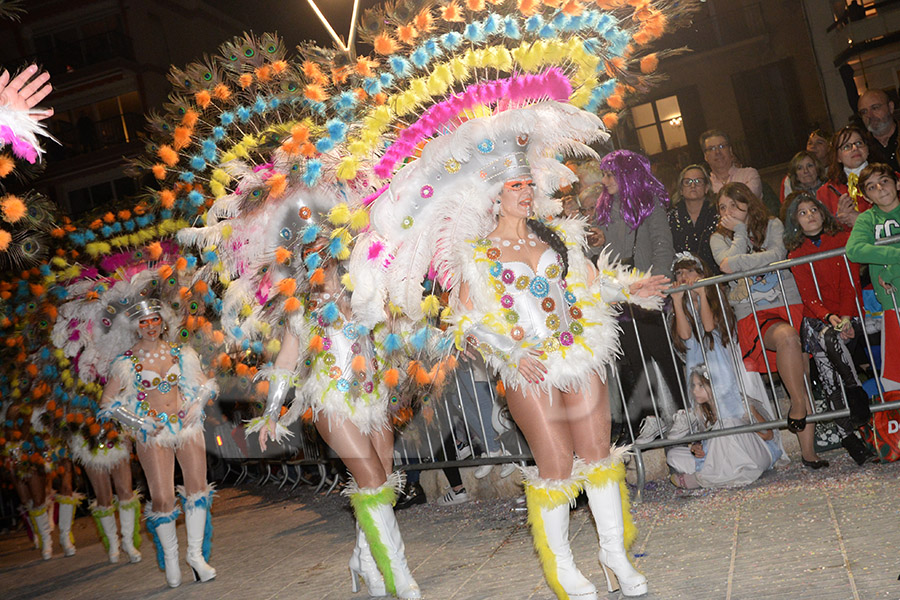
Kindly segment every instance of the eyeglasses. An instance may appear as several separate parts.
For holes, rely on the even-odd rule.
[[[681,181],[681,185],[685,187],[690,187],[704,185],[706,184],[706,180],[703,178],[683,178]]]
[[[843,152],[848,152],[854,149],[860,149],[866,145],[865,141],[860,140],[853,142],[848,142],[840,146],[840,150]]]
[[[730,143],[722,143],[715,145],[706,147],[704,150],[705,153],[711,152],[719,150],[723,150],[726,148],[730,147]]]

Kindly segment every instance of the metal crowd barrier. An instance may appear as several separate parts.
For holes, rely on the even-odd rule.
[[[462,360],[442,398],[425,401],[425,410],[419,411],[411,423],[396,435],[394,457],[396,466],[406,471],[531,461],[532,457],[524,439],[501,408],[494,381],[479,382],[475,367]],[[786,427],[786,418],[779,405],[775,374],[766,357],[766,372],[760,374],[767,383],[767,398],[759,399],[771,403],[775,416],[774,420],[695,432],[692,424],[690,434],[676,439],[663,437],[633,446],[639,500],[646,478],[642,451],[684,444],[718,437]],[[640,345],[643,379],[654,415],[658,418],[666,417],[673,407],[689,410],[683,364],[674,349],[665,312],[658,316],[664,326],[668,346],[678,379],[678,390],[668,390],[671,398],[663,398],[667,388]],[[761,331],[749,278],[766,273],[776,272],[783,299],[785,294],[782,272],[792,267],[842,255],[849,274],[849,263],[842,248],[797,259],[780,261],[760,268],[704,279],[694,284],[670,289],[669,294],[714,286],[722,306],[728,302],[720,285],[739,280],[748,280],[748,288],[758,336]],[[609,383],[611,409],[624,421],[630,441],[636,439],[630,412],[634,411],[625,395],[619,374],[611,368]],[[284,459],[238,455],[229,441],[231,428],[228,424],[228,430],[216,433],[218,451],[226,461],[231,460],[245,469],[239,472],[238,482],[246,478],[246,464],[255,460],[286,463]],[[295,437],[305,461],[323,468],[321,482],[326,480],[323,465],[327,462],[318,443],[309,437],[316,434],[312,430]],[[815,412],[812,389],[808,377],[805,382],[810,403],[807,420],[812,424],[849,416],[849,409],[845,408]],[[857,315],[863,324],[865,351],[875,370],[872,348],[865,331],[868,318],[857,297]],[[887,402],[879,381],[877,402],[870,408],[874,412],[900,408],[900,401]],[[499,438],[502,455],[478,455],[487,450],[492,438]],[[741,359],[737,341],[728,345],[736,371]],[[742,377],[737,376],[746,410],[750,415],[750,406]],[[701,327],[692,298],[688,293],[696,327]],[[900,242],[900,235],[877,243],[890,244]],[[717,415],[721,415],[713,384],[713,398]],[[637,323],[625,321],[621,326],[637,328]],[[736,333],[729,325],[728,334],[736,341]],[[248,440],[248,447],[255,447],[255,440]]]

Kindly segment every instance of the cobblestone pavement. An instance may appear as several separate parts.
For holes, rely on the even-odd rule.
[[[663,482],[650,483],[633,511],[640,533],[633,549],[636,565],[650,580],[649,600],[702,599],[764,599],[867,600],[900,598],[900,518],[897,501],[899,464],[857,466],[842,454],[830,453],[831,468],[814,473],[794,463],[744,489],[684,493]],[[57,545],[54,559],[43,562],[23,532],[0,536],[0,599],[182,598],[319,600],[367,598],[364,593],[351,594],[347,561],[353,544],[353,526],[346,500],[336,494],[315,496],[309,488],[291,493],[250,486],[222,489],[214,506],[214,542],[212,563],[218,570],[218,578],[206,584],[193,583],[185,564],[185,582],[176,591],[166,588],[163,573],[156,568],[151,542],[145,534],[142,563],[108,565],[90,517],[77,518],[74,530],[78,551],[74,557],[63,558]],[[474,502],[454,507],[417,506],[398,513],[410,562],[426,599],[457,600],[509,599],[551,600],[553,596],[542,579],[522,509],[514,500]],[[596,535],[587,509],[573,512],[570,536],[576,560],[587,576],[600,586],[604,580],[596,559]],[[184,529],[178,525],[184,556]]]

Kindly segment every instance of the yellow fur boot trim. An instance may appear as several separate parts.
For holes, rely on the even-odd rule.
[[[583,486],[591,486],[601,488],[612,483],[617,483],[619,487],[622,505],[622,511],[624,527],[624,542],[625,550],[629,549],[637,535],[637,530],[634,524],[630,509],[630,496],[625,480],[625,468],[624,459],[631,449],[630,446],[611,447],[609,458],[590,463],[582,463],[579,473]]]

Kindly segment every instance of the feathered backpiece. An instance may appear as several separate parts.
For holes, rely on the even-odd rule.
[[[454,254],[466,240],[488,233],[491,219],[490,203],[505,175],[529,171],[536,183],[535,211],[538,217],[551,217],[560,207],[549,196],[573,176],[555,160],[556,155],[597,157],[586,144],[606,138],[603,125],[612,126],[628,95],[648,89],[661,54],[648,46],[666,31],[676,27],[699,6],[697,2],[638,0],[557,1],[521,0],[514,2],[397,0],[369,10],[360,19],[360,39],[372,43],[381,64],[362,80],[362,88],[376,100],[359,114],[359,125],[348,132],[345,161],[350,162],[374,153],[381,154],[374,173],[392,182],[370,205],[373,230],[351,260],[351,278],[390,281],[389,298],[414,319],[421,317],[433,302],[423,296],[422,281],[430,274],[445,288],[454,288],[460,273]],[[371,286],[355,287],[354,308],[380,296]]]

